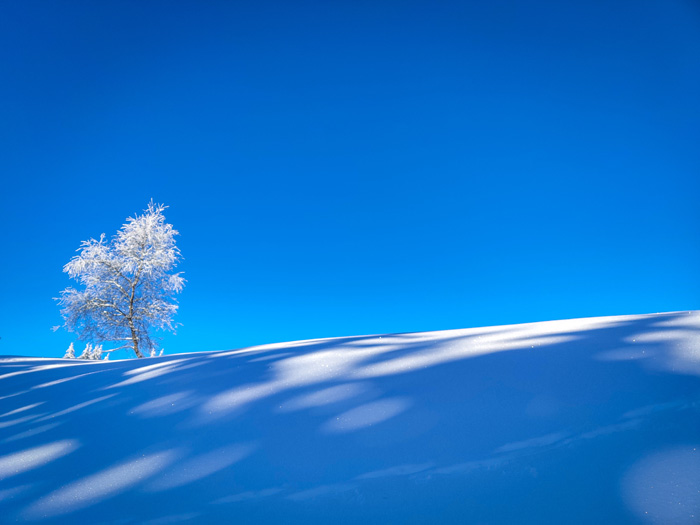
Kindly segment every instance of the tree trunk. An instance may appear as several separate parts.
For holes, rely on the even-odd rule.
[[[140,352],[139,347],[139,340],[135,330],[132,325],[130,328],[131,329],[131,333],[133,345],[133,349],[137,357],[138,358],[142,358],[144,357],[142,353]]]
[[[141,269],[140,266],[131,285],[131,293],[129,305],[129,313],[127,318],[129,327],[130,328],[133,344],[133,349],[138,359],[139,358],[144,358],[143,354],[139,351],[139,339],[133,322],[134,314],[134,304],[136,287],[140,277]]]

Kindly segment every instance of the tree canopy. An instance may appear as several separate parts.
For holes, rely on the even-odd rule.
[[[151,201],[143,214],[130,217],[110,242],[103,233],[98,240],[83,241],[77,255],[64,267],[64,271],[81,285],[81,290],[69,287],[62,291],[59,302],[66,329],[78,334],[80,339],[101,343],[109,341],[121,345],[109,351],[130,347],[138,358],[150,354],[157,346],[157,340],[152,336],[155,329],[174,331],[176,324],[172,321],[178,307],[174,296],[183,289],[185,281],[180,272],[172,272],[182,256],[175,243],[176,230],[166,222],[163,212],[167,207]]]

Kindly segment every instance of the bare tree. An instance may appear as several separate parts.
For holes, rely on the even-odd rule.
[[[128,218],[111,242],[106,241],[103,233],[100,238],[82,242],[79,252],[64,268],[64,272],[81,284],[85,289],[65,288],[58,299],[67,330],[78,333],[79,338],[97,343],[111,341],[123,344],[106,352],[130,347],[140,359],[158,346],[151,333],[153,329],[175,330],[173,319],[178,307],[174,296],[182,290],[185,281],[180,273],[171,273],[181,257],[174,238],[179,233],[164,219],[163,212],[166,206],[151,201],[143,214]]]

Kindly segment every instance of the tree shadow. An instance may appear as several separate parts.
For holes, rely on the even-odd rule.
[[[0,497],[0,520],[58,523],[139,523],[168,518],[204,522],[229,522],[233,514],[240,523],[349,521],[436,522],[592,522],[601,516],[621,524],[637,520],[639,472],[659,472],[660,467],[634,467],[650,456],[700,441],[697,416],[700,403],[700,382],[696,371],[700,316],[677,313],[415,334],[396,334],[306,341],[215,353],[183,354],[137,361],[79,362],[17,358],[0,360]]]

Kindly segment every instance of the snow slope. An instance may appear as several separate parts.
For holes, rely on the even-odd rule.
[[[234,351],[183,354],[141,360],[98,362],[4,357],[0,361],[0,522],[95,523],[590,523],[700,523],[700,312],[682,313],[585,319],[439,332],[315,340],[263,346]]]

